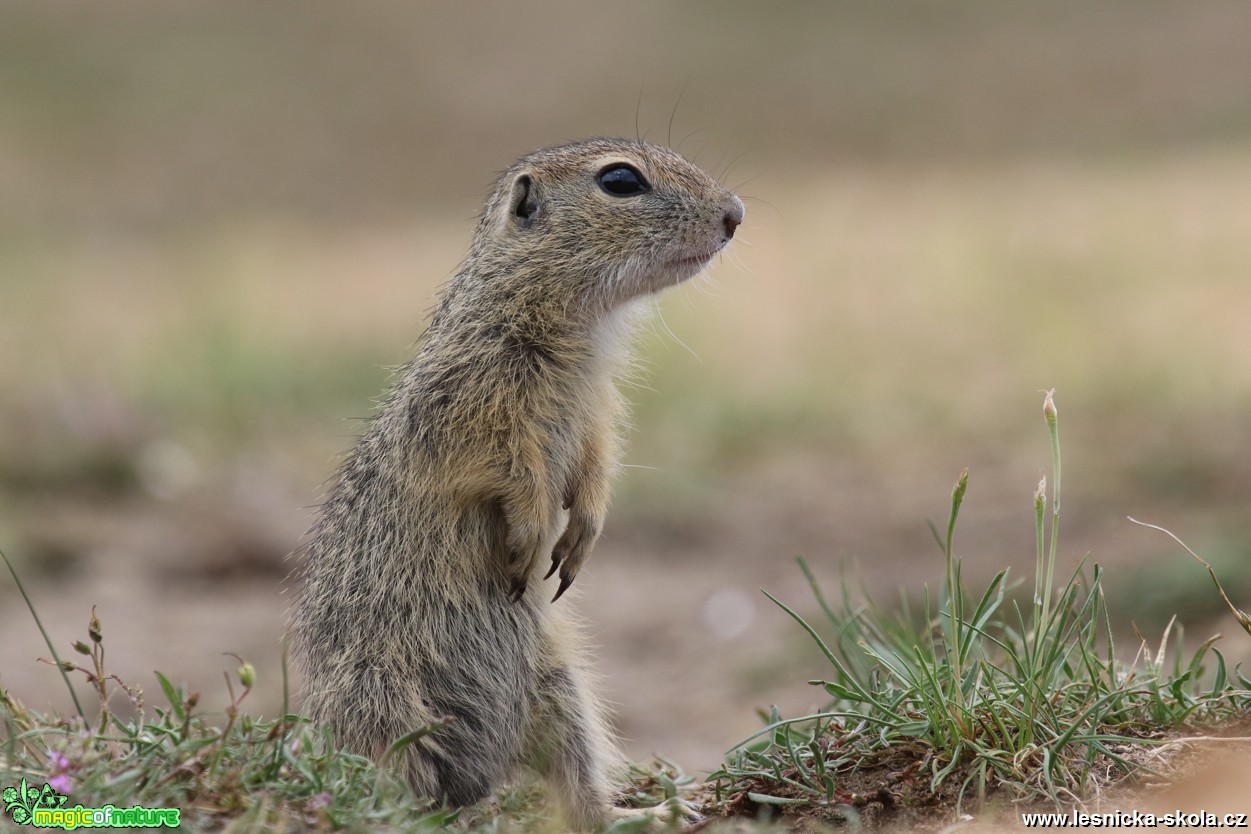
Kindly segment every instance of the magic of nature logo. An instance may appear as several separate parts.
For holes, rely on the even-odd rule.
[[[29,784],[24,778],[19,786],[5,787],[0,793],[0,799],[4,804],[4,811],[15,824],[43,828],[59,828],[65,830],[81,828],[131,828],[180,827],[180,810],[167,808],[145,808],[140,805],[122,809],[109,804],[95,809],[78,804],[67,808],[68,796],[60,793],[46,782],[41,789]]]

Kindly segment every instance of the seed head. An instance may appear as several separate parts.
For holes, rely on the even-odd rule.
[[[251,689],[255,682],[255,671],[253,665],[245,661],[238,669],[239,680],[245,689]]]

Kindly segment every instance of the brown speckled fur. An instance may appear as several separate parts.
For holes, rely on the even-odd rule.
[[[447,715],[455,721],[408,748],[400,765],[417,793],[461,806],[482,800],[521,766],[533,767],[552,784],[574,826],[602,826],[610,807],[607,769],[616,755],[602,709],[590,690],[573,626],[542,581],[549,568],[559,576],[558,597],[581,570],[603,526],[618,455],[617,425],[624,410],[612,377],[626,354],[630,313],[638,299],[692,277],[729,241],[744,212],[737,197],[671,150],[629,140],[596,139],[532,152],[501,175],[482,213],[468,255],[445,291],[418,350],[340,471],[305,545],[302,593],[294,607],[291,629],[295,651],[306,677],[306,712],[331,727],[339,745],[377,759],[397,737]],[[651,186],[645,194],[615,197],[599,187],[596,175],[617,162],[634,166]]]

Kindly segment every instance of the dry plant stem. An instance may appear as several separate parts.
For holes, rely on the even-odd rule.
[[[69,680],[67,671],[41,621],[33,604],[7,555],[0,549],[0,558],[4,561],[36,624],[43,637],[70,694],[76,710],[85,725],[86,717],[75,691]]]
[[[1217,736],[1196,736],[1172,740],[1161,745],[1150,752],[1149,758],[1158,758],[1177,748],[1205,744],[1226,744],[1226,743],[1251,745],[1251,737],[1243,736],[1231,736],[1227,737]]]
[[[1206,568],[1220,595],[1235,618],[1246,632],[1251,636],[1251,615],[1240,609],[1230,600],[1218,579],[1212,565],[1197,554],[1177,536],[1167,529],[1157,525],[1139,521],[1127,515],[1128,520],[1137,525],[1157,530],[1164,533],[1174,540],[1196,560]]]
[[[93,605],[88,629],[89,637],[92,642],[91,649],[91,656],[95,670],[94,675],[89,675],[95,685],[101,708],[97,733],[102,735],[108,727],[110,716],[104,659],[104,646],[102,640],[102,628],[96,613],[96,607]]]

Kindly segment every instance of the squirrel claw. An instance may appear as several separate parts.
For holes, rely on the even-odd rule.
[[[565,592],[570,586],[572,584],[573,578],[568,576],[562,576],[558,590],[552,599],[553,603],[557,601]]]
[[[552,563],[550,568],[543,578],[545,580],[549,579],[557,570],[561,563],[563,557],[556,552],[553,552],[551,557]]]
[[[514,580],[509,594],[509,598],[512,603],[516,603],[523,597],[527,587],[527,582],[520,580]]]

